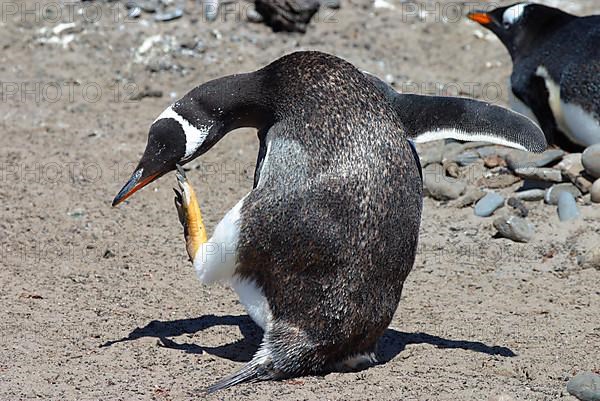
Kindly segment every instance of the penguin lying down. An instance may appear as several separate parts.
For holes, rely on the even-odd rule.
[[[253,188],[219,221],[210,240],[206,234],[196,196],[181,169],[177,174],[176,204],[184,229],[187,251],[200,280],[206,284],[223,281],[231,284],[251,318],[264,330],[263,340],[253,359],[238,371],[206,389],[211,392],[247,381],[267,380],[356,368],[375,362],[375,346],[395,314],[405,280],[414,263],[422,208],[422,187],[419,162],[408,139],[437,139],[448,136],[466,139],[487,140],[537,152],[547,147],[542,133],[530,120],[505,109],[470,100],[400,95],[375,88],[376,78],[368,77],[344,60],[319,52],[298,52],[283,57],[255,72],[224,77],[198,86],[163,112],[151,126],[146,149],[133,175],[112,202],[115,206],[145,185],[210,150],[227,132],[240,127],[257,127],[260,144]]]
[[[513,63],[509,94],[512,108],[529,116],[539,122],[549,142],[568,150],[577,150],[600,142],[600,15],[580,17],[566,13],[556,8],[528,2],[522,2],[488,11],[475,11],[468,14],[468,18],[491,30],[501,41],[510,53]]]

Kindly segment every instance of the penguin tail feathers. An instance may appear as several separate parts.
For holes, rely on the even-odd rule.
[[[253,382],[269,380],[276,378],[272,371],[269,352],[262,347],[255,355],[253,359],[236,372],[221,379],[205,389],[205,393],[210,394],[220,390],[228,388],[244,382]]]

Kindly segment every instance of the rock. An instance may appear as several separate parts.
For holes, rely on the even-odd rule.
[[[534,229],[533,225],[523,218],[516,216],[503,216],[494,220],[493,224],[500,236],[510,239],[516,242],[529,242],[533,237],[534,233]]]
[[[591,198],[590,198],[593,203],[600,203],[600,178],[593,183],[593,184],[590,191]]]
[[[586,171],[589,175],[595,179],[600,178],[600,144],[595,144],[585,149],[582,155],[582,163]]]
[[[183,16],[183,10],[179,8],[177,8],[171,11],[156,13],[153,18],[157,21],[165,22],[177,19]]]
[[[528,167],[524,167],[522,168],[518,168],[514,170],[517,175],[523,178],[545,181],[554,182],[563,182],[562,172],[558,169],[552,168]]]
[[[504,202],[504,197],[494,192],[489,192],[482,198],[476,203],[474,210],[474,214],[480,217],[487,217],[493,215],[494,211],[503,206]]]
[[[558,199],[558,212],[560,221],[568,221],[572,220],[577,219],[580,215],[575,199],[572,194],[566,191],[564,191],[559,194]]]
[[[520,178],[511,174],[498,174],[496,175],[492,175],[488,177],[485,177],[479,180],[478,183],[483,186],[490,189],[495,189],[508,187],[521,180]]]
[[[461,153],[453,157],[452,161],[456,162],[458,165],[462,166],[466,166],[475,162],[480,158],[478,152],[471,150],[469,150]]]
[[[515,209],[519,216],[522,217],[527,217],[528,215],[529,210],[528,209],[522,201],[514,197],[512,197],[508,199],[507,204]]]
[[[600,375],[589,372],[582,372],[570,379],[567,384],[567,391],[572,395],[582,401],[600,401]]]
[[[261,14],[257,12],[255,8],[252,6],[247,9],[246,14],[248,21],[255,23],[260,23],[264,21],[264,20]]]
[[[578,264],[583,268],[594,268],[600,271],[600,248],[595,248],[589,250],[584,254],[578,257]]]
[[[531,189],[529,190],[522,191],[520,192],[516,192],[513,196],[518,199],[520,200],[527,201],[538,201],[544,199],[544,198],[546,191],[542,189]]]
[[[449,176],[454,178],[458,178],[460,174],[460,170],[458,164],[453,162],[449,162],[451,163],[444,163],[444,165],[445,173]]]
[[[571,183],[563,183],[561,184],[557,184],[547,189],[544,196],[545,203],[552,205],[558,204],[558,200],[560,193],[565,192],[565,191],[571,193],[573,197],[577,197],[581,196],[581,191]]]
[[[456,200],[451,203],[450,206],[458,208],[463,208],[471,205],[481,199],[486,193],[486,192],[476,188],[469,188],[463,196]]]
[[[443,173],[443,167],[439,164],[429,164],[423,171],[424,186],[427,194],[437,200],[449,200],[456,199],[462,195],[466,188],[466,184],[463,182],[454,178],[445,176]]]
[[[428,146],[419,147],[419,152],[418,152],[420,160],[422,166],[425,167],[430,164],[442,162],[444,145],[442,141],[437,141]]]
[[[579,153],[572,153],[564,156],[560,163],[557,164],[556,167],[561,169],[562,171],[567,172],[571,171],[574,175],[579,175],[584,168],[581,159],[583,154]]]
[[[492,154],[484,158],[484,165],[488,168],[502,167],[506,166],[506,161],[500,156],[496,154]]]
[[[271,27],[273,31],[306,32],[307,25],[318,10],[320,6],[319,0],[255,0],[256,11],[262,15],[266,24]]]
[[[322,1],[323,6],[332,9],[339,9],[341,6],[341,1],[339,0],[326,0]]]
[[[559,160],[565,155],[565,151],[558,149],[549,149],[540,154],[523,151],[515,150],[509,153],[506,158],[507,164],[510,169],[514,171],[518,169],[530,167],[543,167]]]
[[[580,153],[567,154],[560,163],[556,167],[561,169],[564,175],[583,193],[588,193],[591,188],[593,181],[593,179],[586,173],[582,163],[582,154]]]

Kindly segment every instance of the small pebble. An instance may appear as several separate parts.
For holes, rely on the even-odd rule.
[[[167,12],[156,13],[153,18],[157,21],[165,22],[177,19],[183,16],[183,10],[181,9],[174,9],[173,11]]]
[[[443,167],[439,164],[429,164],[423,171],[424,186],[428,195],[437,200],[449,200],[456,199],[462,195],[466,189],[466,184],[463,182],[454,178],[445,176],[443,173]]]
[[[488,168],[493,168],[501,166],[501,167],[506,166],[506,163],[504,159],[500,156],[496,154],[492,154],[484,158],[484,165]]]
[[[600,248],[597,248],[588,250],[585,254],[578,257],[578,264],[583,268],[594,268],[600,271]]]
[[[575,199],[572,194],[566,191],[564,191],[559,194],[558,199],[558,213],[560,221],[568,221],[572,220],[577,219],[580,215]]]
[[[514,170],[517,175],[524,178],[544,181],[555,182],[563,182],[562,173],[559,169],[550,168],[530,167],[525,167],[523,168],[519,168]]]
[[[466,193],[461,197],[452,203],[451,206],[458,208],[463,208],[471,205],[479,200],[486,194],[484,191],[477,188],[471,188],[467,189]]]
[[[573,197],[577,197],[581,196],[581,191],[571,183],[564,183],[560,184],[557,184],[547,189],[544,196],[545,203],[552,205],[558,204],[558,199],[561,192],[567,192],[572,193]]]
[[[453,160],[455,162],[459,165],[462,166],[466,166],[475,162],[480,159],[479,154],[479,153],[475,151],[470,150],[461,153],[454,157]]]
[[[586,172],[595,179],[600,178],[600,142],[599,144],[595,144],[589,147],[583,152],[582,157],[582,163],[584,167]]]
[[[500,236],[510,239],[516,242],[529,242],[533,237],[534,233],[534,229],[533,225],[523,218],[516,216],[503,216],[494,220],[493,224]]]
[[[600,401],[600,375],[589,372],[582,372],[570,379],[567,384],[567,391],[572,395],[582,401]]]
[[[514,197],[512,197],[508,199],[507,204],[515,209],[519,216],[522,217],[527,217],[529,212],[528,208],[525,205],[521,200]]]
[[[474,210],[474,214],[480,217],[487,217],[493,215],[494,211],[503,206],[504,202],[504,198],[500,195],[493,192],[489,192],[476,203]]]
[[[544,199],[544,197],[546,193],[546,191],[542,189],[529,189],[531,190],[520,191],[522,192],[517,192],[512,196],[514,197],[521,200],[526,201],[538,201]]]
[[[590,190],[591,197],[591,201],[594,203],[600,203],[600,178],[593,183],[593,184]]]

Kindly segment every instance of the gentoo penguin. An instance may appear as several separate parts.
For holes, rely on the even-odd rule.
[[[267,380],[356,368],[375,361],[374,353],[377,342],[388,326],[398,305],[404,282],[414,262],[422,208],[422,186],[419,163],[400,118],[386,94],[373,85],[373,81],[346,61],[321,52],[298,52],[283,57],[255,72],[224,77],[198,86],[163,112],[151,125],[146,149],[132,177],[112,202],[116,205],[150,182],[205,153],[228,132],[239,127],[258,128],[259,151],[253,188],[223,217],[208,240],[195,193],[181,170],[177,175],[179,189],[175,204],[183,223],[187,252],[202,283],[229,282],[250,316],[265,331],[262,343],[251,361],[237,372],[222,379],[207,389],[210,393],[245,381]],[[539,150],[544,144],[544,136],[535,125],[527,119],[531,134],[500,139],[528,149]],[[519,115],[506,110],[506,119]]]
[[[510,80],[511,91],[510,98],[513,109],[536,119],[545,133],[549,142],[569,150],[575,150],[600,142],[600,15],[581,17],[575,16],[554,8],[532,3],[518,3],[511,6],[498,8],[490,12],[477,11],[467,14],[469,18],[495,33],[509,51],[513,62],[513,70]]]

